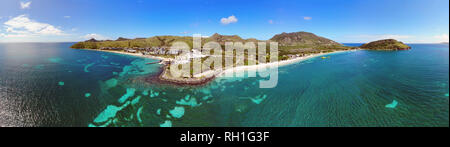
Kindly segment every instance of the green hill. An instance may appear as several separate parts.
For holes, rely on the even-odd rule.
[[[317,53],[324,52],[329,52],[337,50],[346,50],[351,49],[350,47],[346,47],[332,40],[307,32],[295,32],[291,33],[286,33],[278,34],[271,38],[270,41],[278,42],[279,43],[279,47],[280,55],[301,54]]]
[[[329,39],[315,35],[316,34],[305,32],[296,32],[294,33],[284,33],[276,35],[268,41],[279,42],[279,47],[280,55],[299,54],[304,54],[322,52],[327,52],[337,50],[343,50],[350,49],[349,47],[345,47],[338,43]],[[100,41],[93,39],[87,40],[89,41],[79,42],[73,45],[72,48],[81,49],[98,49],[103,47],[118,48],[129,48],[136,47],[140,48],[153,47],[170,47],[173,43],[178,41],[187,43],[192,49],[193,45],[193,38],[189,36],[155,36],[148,38],[127,39],[121,37],[114,41],[108,40],[104,41]],[[237,35],[221,35],[216,33],[210,37],[202,38],[202,44],[212,41],[217,42],[224,48],[225,42],[266,42],[254,38],[244,39]]]
[[[221,35],[217,33],[215,33],[215,34],[209,37],[204,39],[204,40],[201,41],[204,43],[210,42],[212,41],[217,42],[222,45],[224,45],[226,41],[227,42],[244,42],[246,41],[239,36],[237,35]]]
[[[72,48],[81,49],[98,49],[102,47],[116,47],[120,48],[133,47],[170,47],[173,43],[178,41],[187,43],[191,48],[193,43],[193,38],[189,36],[153,36],[155,37],[146,38],[128,39],[120,37],[114,41],[108,40],[100,41],[93,39],[88,40],[83,42],[79,42],[73,45]],[[227,42],[259,42],[259,40],[253,38],[247,39],[243,39],[237,35],[221,35],[216,33],[212,37],[202,38],[202,44],[213,41],[219,43],[223,45]]]
[[[179,41],[184,42],[191,46],[192,46],[192,37],[174,36],[154,36],[156,37],[145,38],[129,39],[121,38],[121,37],[115,41],[109,41],[111,40],[104,41],[100,41],[93,39],[87,40],[89,41],[79,42],[70,47],[72,48],[79,49],[98,49],[104,47],[113,47],[118,48],[137,47],[141,48],[150,47],[168,47],[172,45],[172,43]]]
[[[411,47],[399,41],[392,39],[388,39],[384,40],[381,40],[368,43],[361,46],[360,48],[364,49],[379,50],[407,50],[411,49]]]

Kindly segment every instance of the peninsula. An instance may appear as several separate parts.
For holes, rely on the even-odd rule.
[[[116,40],[105,40],[101,41],[92,39],[74,44],[71,48],[80,49],[91,49],[132,55],[146,57],[160,60],[163,65],[162,70],[158,76],[160,81],[176,84],[187,85],[199,85],[204,84],[221,75],[226,72],[231,71],[251,69],[257,69],[269,64],[274,64],[283,65],[308,59],[314,57],[320,56],[339,51],[346,51],[360,49],[357,47],[348,47],[329,39],[307,32],[296,32],[292,33],[285,33],[277,34],[269,40],[263,41],[251,38],[249,39],[244,39],[236,35],[225,35],[215,34],[209,37],[201,37],[202,44],[213,41],[219,43],[225,53],[225,42],[239,42],[246,43],[251,42],[255,43],[262,42],[278,42],[278,62],[274,63],[259,63],[257,60],[252,62],[257,65],[250,65],[249,61],[255,60],[249,58],[245,52],[244,65],[237,65],[235,60],[232,66],[224,66],[220,69],[213,68],[209,71],[198,73],[194,73],[191,69],[190,77],[177,78],[171,75],[168,71],[171,64],[185,64],[193,61],[193,59],[198,58],[205,60],[209,56],[203,56],[200,50],[193,48],[193,37],[185,36],[157,36],[146,38],[127,39],[121,37]],[[378,41],[363,45],[361,48],[368,49],[396,50],[409,49],[410,47],[392,39],[386,40]],[[181,55],[180,51],[168,50],[174,42],[184,42],[190,46],[191,50],[186,62],[174,57]],[[270,54],[266,58],[270,58]]]

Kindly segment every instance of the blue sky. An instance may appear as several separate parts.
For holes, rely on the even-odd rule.
[[[270,39],[273,35],[285,32],[307,31],[343,43],[356,43],[372,41],[380,39],[392,38],[411,43],[431,43],[448,41],[449,29],[449,0],[188,0],[34,0],[0,0],[0,42],[56,42],[79,41],[94,37],[98,39],[115,39],[119,37],[135,38],[140,37],[149,37],[157,35],[171,35],[190,36],[194,34],[201,34],[206,37],[216,33],[228,35],[239,35],[244,38]]]

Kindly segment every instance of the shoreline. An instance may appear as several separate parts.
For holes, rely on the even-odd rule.
[[[105,50],[93,49],[81,49],[84,50],[95,51],[102,52],[106,52],[120,54],[133,56],[146,58],[158,60],[167,61],[172,61],[173,59],[161,57],[149,55],[144,55],[137,53],[132,53],[120,51]]]
[[[336,51],[325,53],[311,54],[307,56],[302,57],[298,57],[293,59],[286,60],[263,64],[258,65],[244,66],[235,67],[226,69],[212,70],[208,71],[198,74],[194,75],[194,77],[190,78],[174,78],[167,75],[167,68],[163,67],[163,71],[158,75],[159,80],[163,81],[177,85],[184,85],[191,86],[204,85],[212,81],[217,78],[223,77],[226,73],[231,73],[233,74],[237,72],[241,72],[255,70],[266,68],[271,66],[280,67],[289,65],[301,62],[309,59],[332,54],[348,52],[362,50],[360,49],[356,49],[352,50],[346,50]]]
[[[103,50],[91,49],[83,49],[86,50],[97,51],[128,55],[137,57],[150,58],[148,59],[162,60],[161,64],[162,63],[161,69],[158,74],[152,76],[156,77],[158,82],[169,84],[180,85],[182,86],[185,85],[189,86],[204,85],[212,81],[218,77],[223,77],[227,73],[232,73],[250,71],[257,70],[269,67],[281,67],[301,62],[310,59],[326,55],[355,51],[362,50],[360,49],[346,50],[342,50],[325,53],[310,54],[306,56],[293,58],[293,59],[284,60],[275,62],[256,65],[246,66],[242,66],[224,69],[214,70],[207,71],[196,75],[192,78],[174,78],[167,75],[167,64],[163,64],[165,62],[169,62],[175,60],[168,58],[160,57],[149,55],[144,55],[137,53],[131,53],[120,51]]]

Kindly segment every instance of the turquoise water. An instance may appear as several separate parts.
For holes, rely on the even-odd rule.
[[[260,89],[258,85],[260,78],[220,78],[207,85],[199,87],[183,87],[168,85],[154,84],[149,76],[158,72],[160,65],[145,65],[154,60],[103,52],[69,49],[70,43],[25,43],[20,44],[0,44],[0,126],[140,126],[163,127],[212,126],[368,126],[449,126],[449,45],[413,44],[411,51],[392,52],[388,51],[358,51],[333,54],[327,59],[315,58],[291,65],[280,67],[278,87],[270,89]]]

